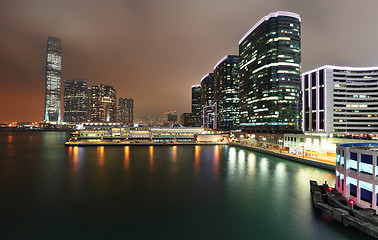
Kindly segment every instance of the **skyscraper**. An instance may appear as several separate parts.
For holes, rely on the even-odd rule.
[[[240,70],[240,126],[244,129],[257,133],[258,132],[262,133],[295,132],[301,129],[301,59],[301,46],[300,25],[301,19],[299,15],[294,13],[278,11],[280,12],[271,13],[263,18],[256,24],[243,36],[239,42]]]
[[[44,121],[48,123],[61,123],[61,40],[55,37],[49,36],[47,40],[47,47],[46,70],[46,74],[45,97],[45,108]]]
[[[64,111],[63,118],[64,122],[73,123],[79,122],[83,122],[87,121],[89,113],[88,108],[89,110],[89,91],[88,86],[86,80],[82,79],[74,79],[72,80],[65,80],[64,85]]]
[[[208,73],[202,78],[201,83],[201,114],[202,126],[208,128],[216,128],[216,118],[217,114],[216,109],[216,104],[214,104],[214,84],[213,73]]]
[[[132,125],[133,123],[133,108],[134,104],[133,99],[121,98],[119,98],[118,111],[118,118],[117,120],[122,123]]]
[[[194,127],[201,127],[201,85],[193,85],[191,89],[192,91],[192,95],[191,114],[191,125]]]
[[[239,124],[239,75],[238,77],[239,69],[239,56],[235,55],[228,55],[223,58],[215,65],[214,70],[214,100],[217,104],[218,121],[217,128],[221,130],[229,130],[236,129]]]
[[[116,90],[111,86],[101,84],[97,86],[93,86],[91,90],[90,105],[90,121],[95,122],[109,122],[116,121]]]

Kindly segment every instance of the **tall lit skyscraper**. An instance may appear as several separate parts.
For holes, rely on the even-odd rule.
[[[208,73],[202,78],[201,83],[201,114],[202,126],[203,126],[207,128],[216,128],[216,103],[214,106],[214,77],[213,79],[214,74],[212,73]]]
[[[48,123],[61,123],[61,40],[55,37],[49,36],[47,40],[47,48],[46,71],[45,99],[45,108],[44,121]]]
[[[90,105],[90,109],[91,113],[90,117],[90,121],[95,122],[111,122],[116,121],[116,90],[111,86],[101,84],[97,86],[93,86],[91,90]]]
[[[254,132],[266,133],[293,132],[300,131],[301,127],[301,111],[302,107],[301,98],[301,46],[300,25],[301,19],[299,15],[294,13],[279,11],[268,15],[263,18],[246,33],[239,42],[240,70],[240,126],[244,129]]]
[[[201,127],[201,85],[193,85],[191,89],[192,89],[192,95],[191,114],[191,125],[194,127]]]
[[[73,123],[79,122],[83,122],[87,121],[89,113],[88,108],[89,110],[89,97],[88,95],[89,91],[88,86],[86,80],[82,79],[75,79],[73,80],[65,80],[64,85],[64,111],[63,118],[64,122]]]
[[[238,77],[239,69],[239,56],[235,55],[227,55],[218,62],[214,68],[214,100],[217,104],[218,121],[217,128],[221,130],[229,130],[236,129],[239,124],[239,75]]]
[[[133,109],[134,103],[133,99],[121,98],[119,98],[118,111],[118,117],[117,121],[121,122],[125,124],[133,125]]]
[[[213,73],[208,73],[202,78],[201,83],[201,106],[205,106],[212,105],[214,102],[214,88]]]

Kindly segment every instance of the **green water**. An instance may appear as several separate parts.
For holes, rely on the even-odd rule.
[[[64,147],[64,143],[68,137],[67,133],[57,132],[0,132],[0,186],[1,222],[0,239],[367,239],[366,235],[332,220],[312,208],[309,189],[310,178],[322,183],[326,178],[331,186],[335,184],[334,173],[233,147],[223,146],[155,146]]]

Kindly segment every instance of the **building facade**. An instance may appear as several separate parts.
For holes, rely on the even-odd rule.
[[[189,127],[192,126],[192,122],[191,113],[182,113],[180,116],[180,124],[185,127]]]
[[[75,79],[73,80],[65,80],[64,85],[64,107],[63,118],[64,122],[71,123],[85,122],[88,120],[89,112],[89,89],[86,80],[82,79]]]
[[[214,100],[217,104],[217,129],[222,130],[233,130],[238,128],[239,124],[239,56],[235,55],[228,55],[223,58],[215,65],[214,70]]]
[[[302,108],[301,85],[301,38],[300,27],[301,19],[299,15],[294,13],[279,11],[268,15],[263,18],[256,24],[243,36],[239,42],[239,52],[240,60],[239,67],[240,87],[239,91],[240,101],[240,126],[242,129],[257,133],[298,132],[301,130],[301,112]]]
[[[313,133],[324,134],[333,137],[349,135],[364,135],[371,138],[375,137],[378,133],[378,67],[366,68],[335,66],[327,65],[304,73],[302,77],[303,101],[303,131],[307,133]]]
[[[100,85],[92,87],[90,95],[90,122],[111,122],[116,121],[116,90],[112,86],[106,85]]]
[[[173,126],[171,125],[177,124],[177,114],[176,110],[171,110],[173,111],[165,112],[163,115],[163,126],[168,127]]]
[[[202,78],[201,83],[201,118],[202,126],[208,129],[212,128],[216,130],[217,118],[217,107],[215,102],[214,101],[214,82],[213,73],[208,73]]]
[[[46,69],[45,101],[44,122],[57,124],[61,122],[61,72],[62,68],[61,61],[61,40],[55,37],[49,36],[47,40],[47,48]]]
[[[118,111],[118,117],[117,121],[120,122],[125,123],[123,124],[133,125],[134,121],[133,120],[133,115],[134,103],[133,99],[121,98],[119,98]]]
[[[191,89],[192,93],[191,115],[191,121],[192,127],[200,127],[201,125],[201,85],[193,85]]]
[[[336,164],[336,189],[346,198],[354,201],[355,205],[364,208],[370,208],[378,210],[378,167],[377,163],[378,159],[378,143],[358,143],[356,144],[342,144],[337,147]]]
[[[197,136],[203,132],[203,128],[193,127],[138,127],[122,125],[117,123],[86,123],[78,125],[76,129],[78,132],[76,139],[80,141],[80,140],[89,139],[101,141],[109,141],[116,140],[119,144],[119,140],[130,142],[136,141],[141,142],[192,142],[196,141]]]

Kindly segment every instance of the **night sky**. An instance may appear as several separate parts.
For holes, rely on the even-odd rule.
[[[292,11],[302,16],[302,70],[306,71],[327,64],[353,66],[378,66],[378,0],[372,0],[232,0],[84,0],[0,0],[0,122],[19,121],[43,121],[45,82],[46,46],[47,36],[54,36],[62,39],[62,81],[68,79],[87,79],[90,86],[102,83],[114,86],[117,91],[117,97],[133,98],[135,103],[134,110],[136,118],[148,115],[162,115],[164,111],[177,110],[178,114],[191,111],[191,86],[198,83],[205,74],[212,71],[215,64],[226,54],[238,54],[238,41],[253,25],[270,12],[283,11]]]

